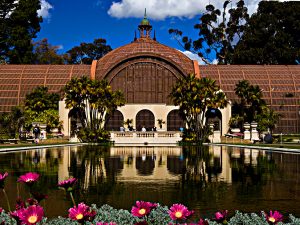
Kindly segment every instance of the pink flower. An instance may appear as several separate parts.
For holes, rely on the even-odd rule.
[[[16,201],[16,210],[22,209],[25,208],[25,202],[20,198],[22,197],[18,197]]]
[[[96,225],[118,225],[116,223],[112,222],[107,223],[105,222],[97,222]]]
[[[58,183],[58,186],[63,188],[67,191],[72,191],[73,189],[74,184],[78,181],[77,180],[76,178],[69,178],[69,179],[62,181]]]
[[[22,209],[19,215],[19,217],[22,222],[22,224],[30,225],[31,224],[35,224],[42,220],[42,219],[44,215],[44,211],[42,207],[37,205],[32,205],[25,209]]]
[[[279,222],[283,220],[283,215],[278,212],[279,211],[274,211],[274,214],[271,210],[268,216],[266,213],[266,218],[269,223],[272,224],[277,224],[275,223]]]
[[[141,221],[134,224],[135,225],[148,225],[148,222],[146,221]]]
[[[0,207],[0,215],[2,213],[3,209],[3,208]]]
[[[87,221],[91,221],[96,214],[96,212],[91,210],[89,206],[88,206],[83,203],[81,203],[77,205],[79,206],[74,206],[74,207],[69,209],[69,218],[73,220],[75,220],[79,222]]]
[[[170,208],[169,212],[168,210],[169,215],[172,220],[184,220],[190,217],[194,212],[195,211],[189,211],[187,207],[181,204],[173,204]]]
[[[213,219],[219,223],[221,223],[226,220],[228,212],[228,210],[223,210],[225,211],[220,211],[215,213],[215,218]]]
[[[48,198],[48,195],[42,194],[43,193],[33,192],[32,195],[35,200],[37,200],[38,204],[39,203],[43,200]]]
[[[29,204],[27,205],[38,205],[38,201],[37,200],[33,198],[30,198],[25,201]]]
[[[3,174],[0,173],[0,188],[4,189],[2,188],[4,188],[4,182],[6,178],[8,175],[8,173],[6,172]]]
[[[204,220],[200,218],[200,219],[197,224],[198,225],[209,225],[208,221],[206,220]]]
[[[133,206],[131,211],[132,215],[138,217],[142,217],[148,215],[152,209],[157,207],[157,204],[149,202],[140,201],[136,201],[136,206]]]
[[[32,186],[39,178],[41,176],[37,173],[31,172],[29,172],[25,174],[20,176],[18,180],[18,182],[22,182],[28,185],[28,186]]]
[[[22,211],[26,209],[23,208],[21,208],[15,211],[11,212],[10,211],[10,216],[16,220],[18,225],[19,223],[20,225],[20,220]]]

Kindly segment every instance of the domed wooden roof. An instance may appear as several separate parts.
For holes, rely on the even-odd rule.
[[[171,64],[183,73],[183,74],[194,73],[194,68],[193,61],[181,52],[173,48],[164,45],[154,40],[149,37],[143,37],[136,40],[131,43],[124,46],[118,48],[110,52],[99,60],[98,61],[96,66],[95,77],[97,79],[101,79],[105,78],[108,73],[115,67],[116,67],[122,63],[131,60],[129,59],[144,58],[154,58],[162,60]]]

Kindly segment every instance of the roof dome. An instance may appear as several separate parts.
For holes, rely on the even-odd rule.
[[[150,23],[148,19],[146,18],[145,18],[141,21],[140,25],[150,25]]]
[[[159,43],[152,39],[143,37],[136,40],[131,43],[118,48],[113,50],[97,61],[97,64],[95,76],[96,79],[102,79],[116,66],[123,62],[130,60],[130,58],[148,57],[157,58],[167,61],[178,69],[184,74],[194,73],[194,65],[193,61],[184,54],[182,52]]]
[[[147,18],[147,14],[146,9],[145,7],[144,17],[140,24],[141,25],[143,25],[150,26],[150,22]]]

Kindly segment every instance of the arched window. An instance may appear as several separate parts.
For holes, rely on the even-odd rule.
[[[154,114],[149,110],[142,110],[138,112],[136,116],[136,127],[137,131],[141,131],[141,129],[143,126],[145,127],[147,131],[151,131],[151,127],[152,129],[155,125],[155,121]]]
[[[123,114],[120,111],[116,110],[109,116],[109,118],[105,125],[105,129],[111,131],[119,131],[121,126],[123,126],[124,118]]]
[[[167,130],[170,131],[180,131],[178,130],[182,127],[183,129],[185,126],[184,120],[182,118],[179,113],[179,110],[173,110],[168,114],[167,119]]]
[[[214,124],[214,131],[221,131],[222,134],[222,114],[220,110],[218,109],[213,108],[209,108],[206,112],[206,114],[205,115],[208,120],[209,125],[210,124]]]

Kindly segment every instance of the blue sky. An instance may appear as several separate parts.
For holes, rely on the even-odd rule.
[[[118,0],[114,1],[108,0],[42,0],[42,10],[38,13],[43,16],[44,21],[41,25],[41,30],[38,34],[37,40],[47,38],[49,43],[61,47],[60,54],[83,42],[91,42],[96,38],[104,38],[113,49],[131,42],[134,37],[134,32],[143,17],[144,12],[144,8],[147,8],[147,15],[156,33],[157,40],[161,43],[178,49],[183,51],[175,40],[168,33],[168,28],[177,28],[182,30],[191,37],[197,37],[196,30],[192,27],[199,19],[201,13],[205,11],[205,7],[209,2],[221,8],[223,3],[221,0]],[[256,10],[257,5],[260,0],[248,0],[247,4],[250,11],[250,13]]]

